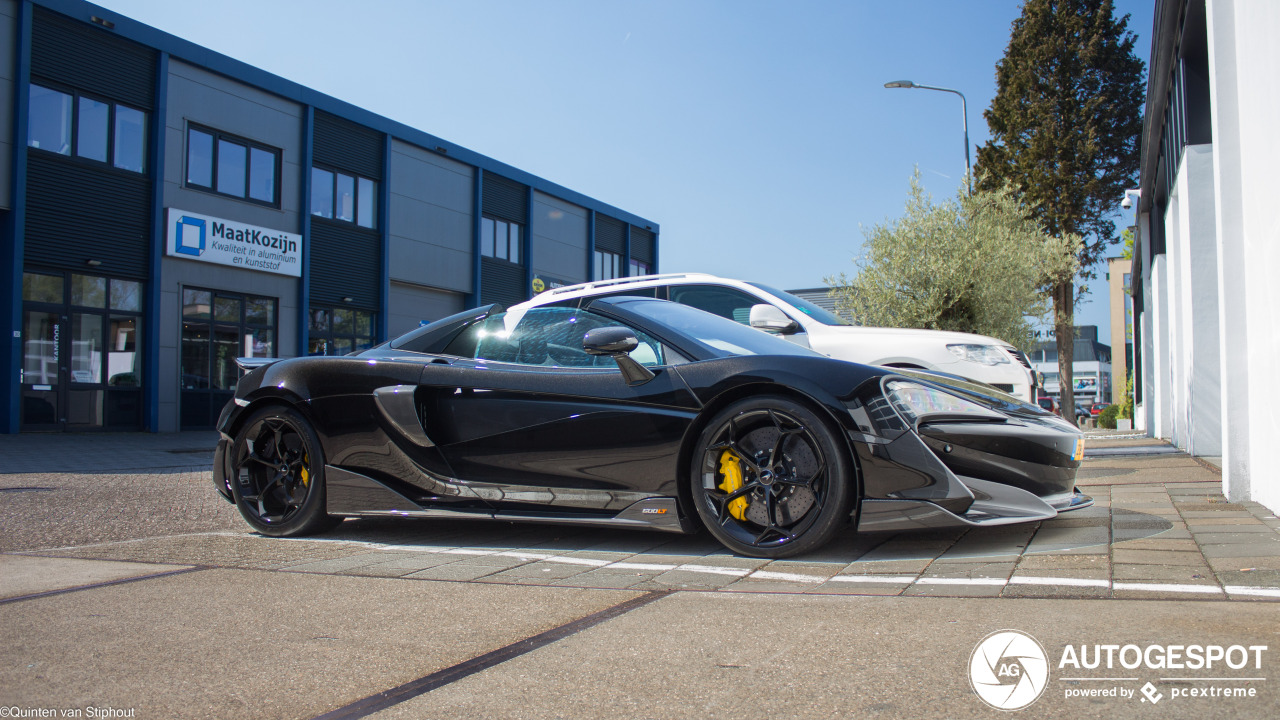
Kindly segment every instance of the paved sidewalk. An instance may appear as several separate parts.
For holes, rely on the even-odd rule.
[[[350,520],[326,535],[302,539],[271,539],[252,534],[208,485],[208,470],[150,477],[146,485],[198,511],[190,532],[154,531],[122,541],[102,530],[53,546],[41,534],[25,545],[7,544],[0,549],[72,558],[287,571],[353,576],[654,591],[688,590],[970,597],[1188,598],[1280,601],[1280,520],[1257,503],[1229,503],[1222,495],[1219,475],[1178,451],[1149,452],[1169,445],[1130,437],[1110,441],[1113,449],[1130,449],[1130,455],[1089,455],[1079,474],[1079,486],[1096,500],[1094,506],[1039,523],[985,528],[895,533],[842,533],[830,546],[801,557],[774,562],[731,555],[707,535],[681,536],[650,532],[452,520]],[[151,459],[200,437],[138,436],[120,444],[142,446],[121,458]],[[24,504],[53,513],[61,500],[57,493],[18,493],[11,494],[9,511],[20,512]],[[0,475],[0,493],[44,482],[45,475]],[[56,483],[102,485],[103,476],[62,477]],[[1105,448],[1109,438],[1093,436],[1089,442]],[[119,475],[121,481],[137,486],[137,475]]]
[[[172,433],[40,433],[0,434],[0,474],[73,472],[103,474],[198,467],[206,469],[211,466],[218,434],[213,430]]]
[[[775,562],[732,556],[704,535],[435,520],[357,520],[317,538],[286,540],[255,536],[211,487],[208,464],[187,464],[212,436],[40,436],[41,451],[0,438],[0,462],[16,467],[14,448],[27,452],[23,471],[0,475],[0,676],[0,707],[32,712],[113,709],[138,718],[493,718],[992,717],[969,685],[971,655],[983,637],[1006,628],[1029,633],[1043,646],[1052,668],[1042,698],[1019,714],[1029,717],[1115,717],[1146,714],[1177,718],[1280,716],[1274,657],[1280,645],[1280,520],[1256,503],[1227,503],[1213,467],[1139,437],[1091,436],[1090,445],[1133,450],[1088,456],[1078,479],[1097,504],[1044,523],[930,533],[843,534],[819,553]],[[1257,667],[1061,669],[1064,650],[1108,645],[1270,647]]]

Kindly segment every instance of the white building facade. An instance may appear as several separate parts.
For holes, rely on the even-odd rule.
[[[1280,152],[1275,119],[1280,116],[1280,51],[1273,39],[1280,35],[1280,4],[1247,0],[1158,0],[1156,11],[1142,148],[1141,193],[1136,217],[1137,237],[1132,271],[1135,325],[1135,423],[1154,437],[1167,439],[1193,455],[1222,457],[1224,492],[1230,500],[1252,500],[1280,512],[1280,474],[1270,471],[1269,444],[1280,430],[1280,413],[1260,389],[1280,374],[1280,282],[1280,203],[1280,176],[1275,171]]]

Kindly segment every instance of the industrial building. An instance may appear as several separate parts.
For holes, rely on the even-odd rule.
[[[92,4],[73,0],[0,0],[0,167],[0,263],[5,281],[0,296],[0,332],[14,339],[0,358],[0,432],[79,430],[169,430],[211,428],[238,378],[234,357],[342,354],[376,344],[426,322],[481,304],[519,302],[551,286],[657,271],[659,224]]]

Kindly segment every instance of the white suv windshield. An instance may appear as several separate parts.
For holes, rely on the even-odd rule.
[[[672,328],[701,344],[719,356],[752,355],[796,355],[824,357],[818,353],[790,342],[719,316],[678,303],[658,300],[641,300],[627,303],[623,306],[627,310]]]
[[[783,291],[755,282],[748,282],[746,283],[766,292],[791,305],[801,312],[822,324],[836,326],[847,326],[849,323],[827,310],[809,301],[787,292]]]

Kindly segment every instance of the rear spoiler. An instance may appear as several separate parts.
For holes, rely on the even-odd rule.
[[[257,368],[277,362],[280,358],[260,357],[239,357],[235,359],[236,365],[242,370],[247,372]]]

